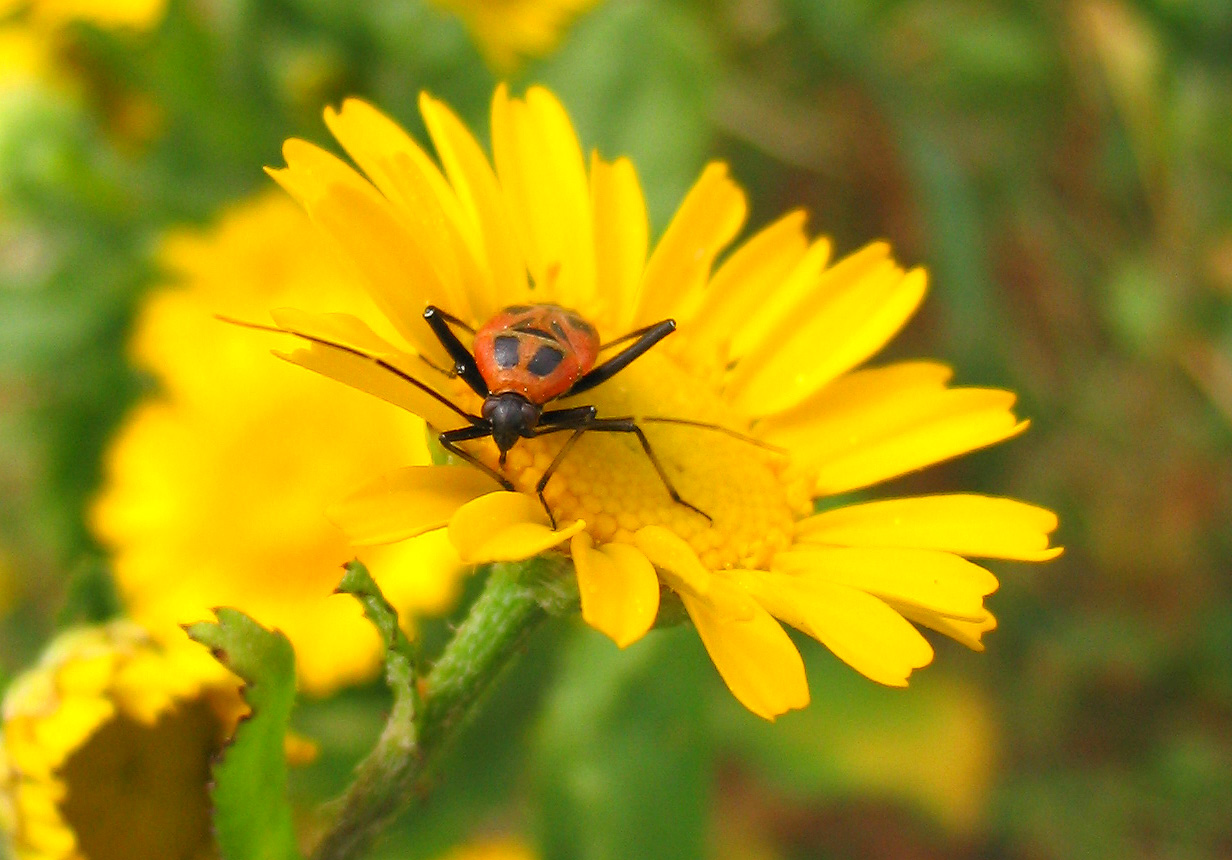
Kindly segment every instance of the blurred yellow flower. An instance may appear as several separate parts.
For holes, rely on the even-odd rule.
[[[523,841],[510,837],[494,837],[475,841],[454,849],[442,856],[441,860],[534,860],[538,855]]]
[[[645,435],[687,506],[673,502],[646,453],[627,435],[590,433],[566,444],[566,432],[519,440],[502,466],[491,438],[469,443],[469,454],[505,475],[518,492],[499,492],[491,479],[469,465],[406,466],[337,505],[334,516],[360,546],[446,529],[465,563],[523,559],[555,548],[568,549],[577,570],[584,619],[623,647],[640,638],[655,621],[662,587],[679,595],[722,677],[742,704],[767,719],[809,701],[803,663],[779,620],[816,638],[870,679],[897,686],[934,654],[912,621],[976,648],[994,622],[982,599],[998,586],[994,575],[963,556],[1045,560],[1059,553],[1048,544],[1057,519],[1048,511],[1009,499],[956,495],[895,499],[840,507],[813,516],[814,499],[853,491],[1014,436],[1027,426],[1013,415],[1014,394],[999,390],[948,387],[949,368],[926,360],[855,369],[882,348],[914,312],[925,294],[925,272],[900,268],[880,242],[832,264],[828,240],[807,238],[803,214],[795,211],[761,231],[713,267],[746,220],[746,198],[719,162],[707,167],[651,253],[642,190],[629,160],[585,159],[563,106],[540,87],[515,100],[501,86],[492,105],[493,168],[468,130],[442,103],[423,95],[420,106],[445,172],[399,127],[358,100],[326,112],[325,122],[368,179],[325,151],[296,139],[283,147],[288,167],[271,172],[363,273],[367,289],[407,346],[396,346],[355,317],[280,310],[273,317],[284,330],[317,339],[289,356],[292,361],[407,408],[439,431],[476,425],[386,368],[394,366],[475,415],[481,402],[461,381],[438,370],[453,363],[421,316],[433,303],[476,328],[504,306],[548,302],[574,309],[598,328],[603,343],[670,316],[679,330],[609,381],[559,406],[595,405],[600,416],[630,416],[645,423]],[[575,441],[545,490],[553,524],[536,498],[536,484],[558,453]],[[720,430],[645,422],[650,416],[717,425]]]
[[[155,25],[163,16],[167,0],[31,0],[0,0],[0,86],[31,81],[45,81],[55,76],[62,30],[74,22],[83,22],[106,28],[146,29]]]
[[[185,640],[166,648],[155,645],[139,627],[122,620],[105,626],[68,631],[54,640],[37,666],[14,681],[3,702],[3,739],[0,748],[0,822],[9,835],[17,860],[154,860],[215,857],[210,825],[207,790],[210,762],[245,711],[236,680],[202,648]]]
[[[438,6],[453,12],[462,18],[491,64],[500,71],[509,71],[524,57],[545,55],[555,47],[563,30],[574,17],[595,4],[598,0],[431,0]]]
[[[50,67],[50,43],[27,26],[20,24],[0,25],[0,87],[7,87],[31,81],[43,79],[48,74]]]
[[[352,598],[331,594],[353,552],[343,534],[325,518],[325,507],[376,471],[428,460],[422,420],[303,373],[254,350],[250,333],[216,320],[215,313],[251,318],[271,306],[293,301],[319,307],[367,307],[366,300],[334,262],[294,203],[275,193],[234,207],[212,229],[183,231],[166,239],[161,259],[173,283],[151,295],[142,313],[133,344],[136,363],[153,372],[163,391],[135,408],[107,454],[105,485],[91,513],[94,532],[113,552],[116,579],[129,614],[161,638],[182,638],[178,624],[209,618],[212,606],[234,605],[267,626],[281,629],[295,646],[301,686],[318,694],[371,675],[379,665],[379,640]],[[362,554],[391,601],[404,612],[441,610],[452,601],[457,560],[445,537],[432,535]]]
[[[167,0],[0,0],[0,20],[20,13],[37,28],[45,32],[80,21],[107,28],[127,27],[141,29],[152,27],[163,17]]]
[[[91,80],[89,72],[81,67],[69,27],[78,21],[106,29],[144,30],[154,26],[163,16],[167,0],[28,0],[0,0],[0,94],[32,86],[52,88],[78,98],[92,89],[110,86],[113,91],[94,94],[101,97],[101,112],[117,141],[127,144],[137,144],[149,139],[159,127],[158,109],[148,100],[117,89],[115,81]]]

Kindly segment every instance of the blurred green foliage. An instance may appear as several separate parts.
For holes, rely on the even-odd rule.
[[[624,652],[578,625],[558,625],[534,642],[453,752],[440,790],[382,846],[382,857],[429,857],[478,832],[535,832],[545,857],[780,857],[1217,858],[1232,852],[1232,427],[1232,5],[1220,0],[1088,0],[1027,4],[996,0],[610,0],[576,22],[556,54],[517,71],[514,84],[541,80],[562,95],[586,144],[635,158],[659,230],[707,158],[726,157],[751,196],[754,225],[802,204],[842,251],[885,236],[902,259],[931,267],[932,298],[890,352],[953,361],[960,381],[1016,389],[1035,427],[1012,444],[898,481],[891,491],[964,489],[1019,496],[1059,510],[1066,556],[1046,567],[1000,566],[999,628],[980,657],[949,647],[907,692],[875,689],[807,643],[814,705],[769,727],[735,709],[693,636],[661,630]],[[316,0],[175,1],[152,33],[107,32],[79,24],[63,35],[79,91],[27,85],[0,95],[0,568],[9,571],[0,649],[5,678],[30,661],[58,621],[106,616],[115,609],[104,559],[83,524],[107,439],[136,395],[150,388],[125,362],[125,337],[138,300],[157,277],[152,250],[169,225],[207,222],[221,205],[262,186],[286,136],[328,142],[321,106],[361,94],[422,136],[414,100],[428,88],[481,130],[494,81],[460,23],[421,2],[338,4]],[[303,809],[337,792],[378,731],[386,694],[375,686],[301,704],[293,724],[322,744],[318,762],[291,775]],[[982,734],[946,731],[965,719]],[[425,642],[446,628],[430,621]]]

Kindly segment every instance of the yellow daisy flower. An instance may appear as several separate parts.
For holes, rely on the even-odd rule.
[[[202,648],[187,642],[166,648],[155,645],[139,627],[123,620],[103,627],[77,629],[58,636],[37,666],[14,681],[3,702],[3,738],[0,747],[0,823],[7,832],[17,860],[93,860],[216,856],[211,832],[207,791],[210,763],[245,711],[236,680]]]
[[[18,24],[0,25],[0,93],[6,88],[22,85],[45,78],[51,69],[50,46],[47,40],[34,33],[29,27]]]
[[[496,836],[476,840],[454,849],[442,856],[441,860],[535,860],[539,856],[528,844],[517,838],[506,836],[494,837]]]
[[[76,52],[70,27],[77,21],[112,30],[145,30],[154,26],[163,16],[167,0],[11,0],[0,0],[0,94],[29,87],[46,87],[78,98],[91,86],[78,61],[72,58]],[[137,96],[110,92],[102,107],[110,128],[121,142],[137,143],[147,139],[157,126],[157,111],[151,103]]]
[[[147,29],[162,19],[166,6],[166,0],[0,0],[0,18],[5,18],[22,11],[33,25],[46,32],[78,21],[90,23],[101,27]]]
[[[309,339],[289,360],[399,405],[442,432],[474,425],[443,400],[477,416],[483,404],[461,379],[443,373],[454,361],[424,321],[425,306],[435,305],[476,329],[507,305],[551,303],[571,309],[595,326],[603,344],[670,317],[679,329],[614,377],[582,395],[552,402],[550,409],[594,405],[599,416],[631,418],[641,425],[662,471],[628,433],[558,433],[517,440],[504,463],[490,437],[460,444],[472,465],[409,466],[375,481],[336,506],[333,515],[359,546],[445,529],[466,563],[524,559],[549,550],[569,552],[576,568],[585,620],[624,647],[640,638],[655,621],[662,590],[678,594],[727,686],[747,708],[768,719],[809,701],[803,665],[780,620],[816,638],[858,671],[884,684],[901,685],[934,654],[912,621],[979,649],[981,634],[995,625],[982,600],[998,586],[994,575],[965,556],[1044,560],[1060,552],[1048,544],[1057,519],[1048,511],[1008,499],[959,494],[884,500],[813,513],[815,500],[862,488],[1016,435],[1027,426],[1013,414],[1014,395],[1000,390],[949,387],[950,369],[924,360],[858,369],[902,327],[925,295],[926,273],[899,267],[881,242],[832,263],[829,241],[809,238],[799,211],[766,227],[715,264],[745,222],[746,200],[722,163],[708,165],[652,251],[641,187],[628,159],[585,158],[563,107],[543,88],[512,99],[502,85],[492,102],[493,163],[454,114],[426,94],[419,103],[443,170],[396,124],[359,100],[325,112],[329,128],[366,176],[314,145],[290,139],[283,148],[288,167],[271,171],[364,277],[366,288],[404,343],[379,335],[354,316],[282,310],[273,314],[278,327]],[[555,525],[536,495],[536,484],[569,444],[543,493]],[[489,475],[495,470],[516,490],[502,492]],[[668,481],[686,504],[672,501]]]
[[[0,86],[52,77],[56,64],[60,33],[67,26],[77,21],[86,22],[100,27],[145,29],[152,26],[163,17],[166,0],[31,0],[0,0],[0,44]]]
[[[231,208],[212,229],[182,231],[165,240],[161,260],[173,283],[148,298],[133,341],[136,363],[154,373],[163,392],[135,408],[106,455],[104,487],[92,510],[92,530],[112,552],[115,576],[128,613],[162,640],[183,638],[179,624],[210,619],[213,606],[234,606],[286,634],[295,647],[300,684],[318,694],[373,675],[380,663],[380,641],[353,598],[333,594],[345,563],[355,555],[343,533],[324,516],[325,507],[373,473],[428,460],[423,421],[253,352],[249,333],[215,320],[215,312],[251,317],[273,305],[294,301],[322,308],[367,308],[371,304],[321,247],[308,220],[293,202],[274,192]],[[443,534],[362,553],[391,601],[404,613],[441,611],[453,601],[457,558]]]
[[[595,4],[597,0],[431,0],[438,6],[454,13],[462,19],[493,67],[508,71],[526,57],[549,54],[557,43],[563,30],[571,19]]]

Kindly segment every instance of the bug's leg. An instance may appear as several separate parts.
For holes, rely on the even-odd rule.
[[[596,417],[597,407],[588,405],[584,406],[544,411],[540,416],[539,425],[546,429],[538,431],[533,435],[542,435],[546,432],[554,432],[558,429],[577,429],[581,422],[588,422]]]
[[[487,397],[489,393],[488,387],[479,371],[473,355],[459,339],[450,327],[451,323],[474,332],[460,320],[429,304],[423,315],[425,320],[455,363],[455,371],[478,396]]]
[[[541,477],[536,486],[536,492],[541,503],[550,520],[553,531],[558,527],[554,516],[547,503],[544,493],[546,486],[556,470],[577,441],[586,432],[587,426],[571,427],[564,425],[559,425],[555,427],[548,428],[546,432],[562,431],[572,429],[572,434],[557,453]]]
[[[563,396],[571,396],[588,390],[606,381],[623,369],[676,329],[676,322],[672,319],[667,319],[624,336],[613,343],[618,343],[628,339],[636,338],[635,342],[579,378]]]
[[[639,416],[636,420],[642,424],[651,423],[662,423],[693,427],[717,431],[736,439],[782,456],[787,456],[787,451],[780,447],[720,425],[712,423],[673,417],[661,417]]]
[[[572,431],[574,435],[563,445],[545,471],[537,485],[537,494],[555,530],[556,526],[555,518],[547,504],[544,491],[548,482],[565,456],[588,425],[595,417],[596,407],[589,405],[577,407],[545,411],[540,417],[540,422],[531,435],[537,437],[559,432]]]
[[[600,352],[605,351],[619,344],[632,340],[640,338],[648,333],[669,322],[675,322],[669,319],[631,331],[612,340],[601,344],[599,348]],[[672,328],[674,331],[674,324]]]
[[[437,438],[440,445],[448,452],[458,457],[493,478],[507,491],[514,491],[515,487],[507,478],[474,456],[457,445],[458,442],[484,438],[491,435],[491,427],[484,425],[470,426],[440,433]]]
[[[705,512],[683,499],[675,488],[641,428],[635,422],[633,418],[606,418],[593,420],[584,429],[589,431],[631,433],[636,436],[642,448],[674,502],[683,506],[706,518],[713,525],[713,518]]]

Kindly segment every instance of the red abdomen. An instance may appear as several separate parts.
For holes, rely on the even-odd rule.
[[[563,394],[582,376],[594,366],[599,348],[598,334],[594,328],[574,311],[551,304],[511,306],[498,313],[476,332],[473,351],[478,369],[492,394],[517,392],[533,403],[542,405]]]

